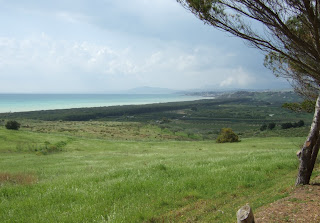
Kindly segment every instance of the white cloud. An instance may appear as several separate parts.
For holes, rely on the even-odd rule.
[[[104,45],[98,45],[94,43],[84,42],[56,41],[43,34],[42,36],[29,39],[20,40],[9,38],[0,38],[0,55],[2,59],[0,65],[0,69],[4,69],[5,66],[20,67],[25,67],[41,69],[44,72],[52,71],[53,68],[55,72],[62,72],[70,70],[77,71],[85,71],[93,73],[109,74],[122,73],[134,73],[135,67],[133,63],[127,60],[127,54],[126,50],[116,50]]]
[[[35,1],[19,4],[20,11],[15,10],[15,5],[9,8],[0,26],[7,37],[0,38],[0,83],[21,83],[21,89],[27,91],[31,89],[58,91],[72,90],[77,91],[103,91],[107,89],[122,89],[146,85],[179,89],[196,88],[212,84],[223,86],[237,86],[246,87],[255,82],[255,73],[249,63],[243,65],[244,61],[249,61],[253,64],[259,64],[254,56],[248,57],[248,53],[243,53],[235,40],[213,32],[211,26],[203,28],[202,24],[175,1],[153,0],[111,1],[93,1],[81,0],[76,2],[59,0],[55,2],[43,2],[39,4]],[[17,31],[20,35],[11,34],[7,27]],[[9,85],[2,87],[1,91],[8,91]],[[27,7],[26,11],[21,10]],[[48,33],[39,35],[43,32]]]
[[[164,87],[168,87],[176,89],[194,88],[203,86],[211,82],[221,81],[221,71],[232,74],[229,80],[225,80],[221,84],[226,86],[232,84],[239,84],[243,86],[249,83],[245,72],[241,69],[235,70],[231,66],[227,69],[224,68],[226,61],[229,61],[235,56],[214,47],[205,47],[200,45],[192,47],[174,42],[162,43],[154,46],[148,41],[144,42],[144,48],[140,51],[134,50],[140,48],[140,43],[132,42],[131,45],[139,45],[135,48],[126,47],[121,48],[117,48],[104,44],[98,44],[86,41],[79,42],[56,40],[45,34],[27,39],[0,38],[0,56],[2,59],[0,63],[0,81],[4,82],[9,80],[18,79],[23,82],[27,79],[33,79],[46,81],[44,88],[50,83],[57,83],[62,80],[64,83],[58,85],[62,89],[70,86],[76,89],[87,88],[103,91],[105,86],[121,89],[145,85]]]
[[[55,40],[43,34],[29,39],[0,38],[0,83],[14,83],[19,90],[27,92],[34,91],[62,91],[105,91],[106,87],[111,86],[117,88],[116,84],[113,86],[112,80],[124,81],[129,76],[137,72],[137,67],[134,60],[131,60],[128,49],[114,49],[110,46],[87,42],[79,42]],[[2,92],[11,92],[15,90],[9,85],[0,87]]]
[[[70,23],[78,23],[89,22],[89,17],[82,14],[78,13],[63,11],[58,11],[60,12],[56,12],[55,15],[57,18],[62,20],[63,21]]]
[[[221,87],[238,87],[240,88],[252,86],[256,81],[255,77],[247,72],[241,67],[238,68],[227,71],[229,72],[222,75],[227,77],[225,79],[221,81],[220,86]]]

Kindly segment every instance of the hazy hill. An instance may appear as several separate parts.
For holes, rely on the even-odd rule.
[[[142,86],[144,87],[139,87],[131,89],[125,92],[125,93],[132,94],[172,94],[177,92],[177,90],[170,89],[166,88],[162,88],[154,87]]]

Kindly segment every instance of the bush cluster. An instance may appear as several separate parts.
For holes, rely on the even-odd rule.
[[[276,127],[276,123],[269,123],[268,125],[268,129],[272,130],[273,129]]]
[[[298,121],[300,122],[289,123],[285,123],[281,124],[281,128],[284,129],[295,128],[304,126],[304,121],[302,120]]]
[[[271,130],[275,128],[276,127],[276,123],[269,123],[268,125],[264,124],[260,127],[260,131],[263,131],[267,129]]]
[[[263,131],[267,129],[267,125],[265,124],[264,124],[260,127],[260,131]]]
[[[239,141],[239,136],[233,132],[234,131],[230,128],[222,128],[220,134],[216,140],[217,143],[235,142],[239,142],[240,140]]]
[[[292,123],[282,123],[281,126],[282,129],[295,128],[304,126],[305,124],[303,120],[300,120],[300,121]],[[267,125],[268,124],[264,124],[260,127],[260,131],[263,131],[267,129],[271,130],[275,128],[276,127],[276,123],[270,123]]]
[[[18,130],[20,128],[21,124],[14,120],[12,121],[7,121],[7,123],[5,125],[6,128],[12,130]]]

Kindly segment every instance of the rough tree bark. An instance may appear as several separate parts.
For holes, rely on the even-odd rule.
[[[319,151],[320,141],[320,136],[319,132],[320,128],[320,95],[319,95],[316,102],[315,111],[313,120],[309,134],[299,154],[298,155],[300,162],[299,170],[298,175],[296,181],[296,185],[301,185],[309,184],[311,176],[317,157]]]

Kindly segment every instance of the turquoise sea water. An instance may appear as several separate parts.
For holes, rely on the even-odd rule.
[[[61,109],[72,108],[95,107],[109,106],[118,105],[129,105],[146,104],[166,102],[189,101],[203,99],[203,97],[197,96],[190,96],[175,94],[0,94],[0,113],[11,112],[29,111],[42,110]]]

